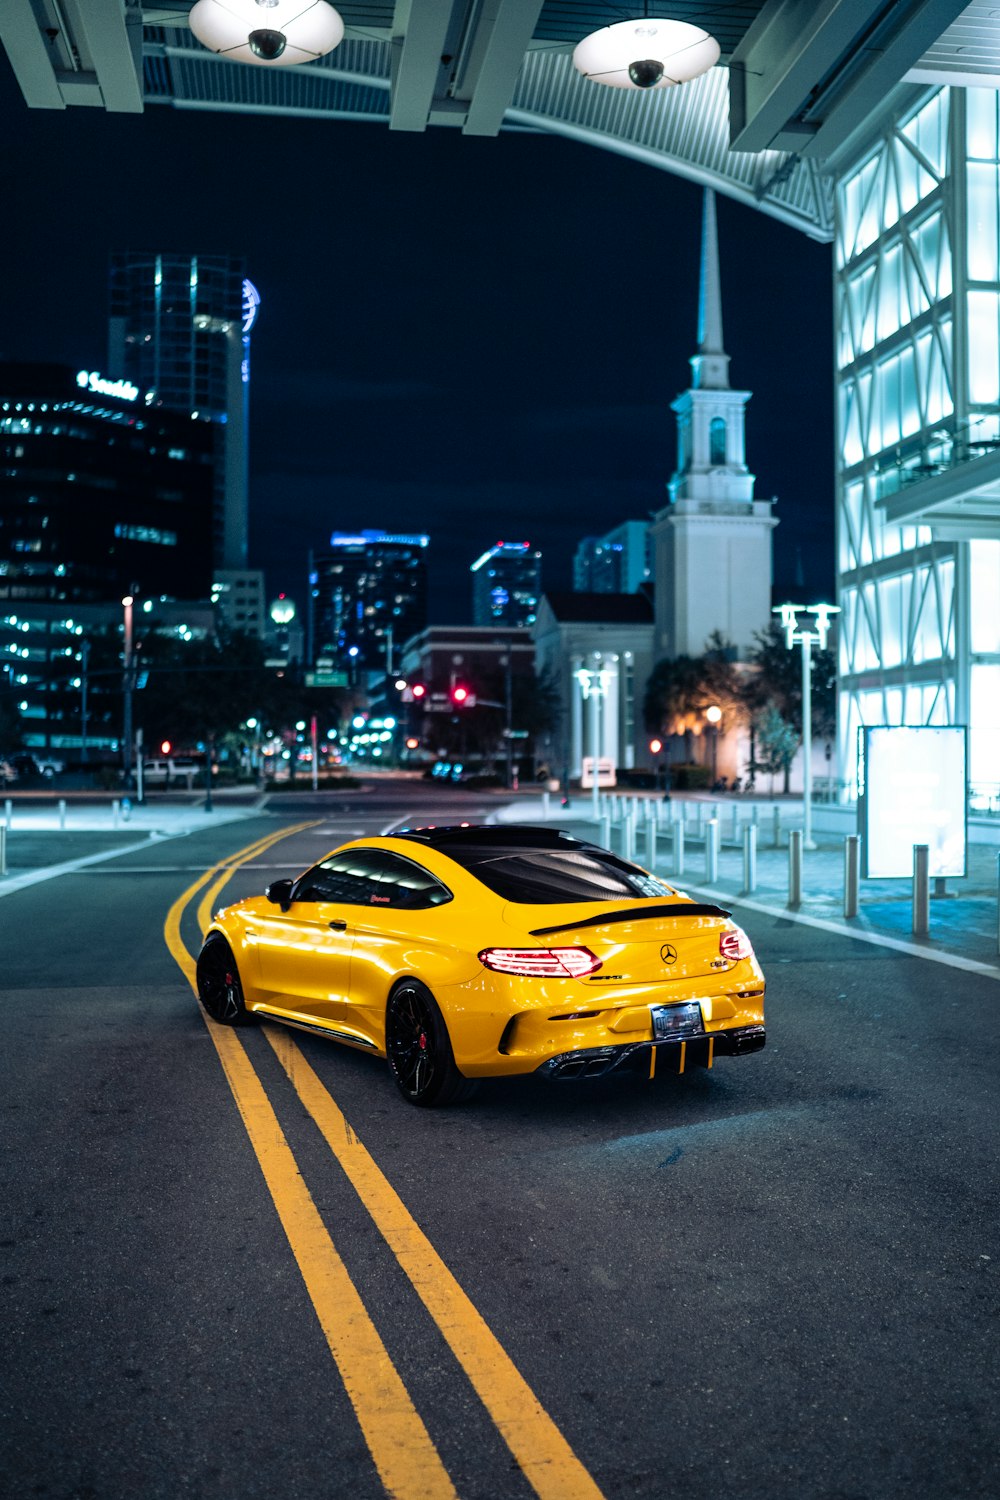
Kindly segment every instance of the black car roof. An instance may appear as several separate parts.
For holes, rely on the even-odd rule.
[[[407,828],[394,831],[390,836],[414,841],[430,847],[445,850],[449,847],[464,846],[506,848],[569,849],[589,849],[597,847],[575,838],[564,830],[541,826],[513,824],[508,825],[464,824]]]

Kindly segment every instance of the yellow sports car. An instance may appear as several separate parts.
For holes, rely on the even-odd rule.
[[[664,1064],[679,1072],[692,1062],[710,1067],[718,1055],[741,1055],[764,1047],[764,978],[746,934],[718,906],[699,904],[634,864],[554,829],[515,825],[416,828],[345,844],[296,878],[272,882],[265,895],[244,900],[216,913],[196,965],[199,995],[211,1018],[235,1026],[261,1015],[326,1035],[386,1058],[402,1095],[416,1106],[445,1105],[467,1095],[476,1079],[535,1072],[552,1079],[584,1078],[634,1066],[650,1078]]]

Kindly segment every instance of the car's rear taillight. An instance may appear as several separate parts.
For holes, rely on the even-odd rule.
[[[753,949],[749,939],[743,930],[737,926],[720,932],[719,950],[721,955],[727,959],[734,961],[753,957]]]
[[[480,962],[489,969],[510,974],[540,977],[581,977],[595,971],[601,964],[601,960],[588,948],[582,946],[545,948],[490,948],[482,950],[478,955]]]

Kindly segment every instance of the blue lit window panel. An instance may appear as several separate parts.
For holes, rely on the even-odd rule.
[[[994,291],[977,290],[968,292],[969,394],[973,404],[994,405],[1000,400],[1000,305],[1000,294]]]
[[[972,666],[970,674],[970,706],[969,773],[973,786],[990,785],[995,791],[1000,789],[1000,663],[979,663]]]
[[[991,163],[972,162],[967,167],[968,271],[970,280],[996,283],[1000,276],[1000,264],[998,260],[998,212],[1000,208],[1000,167]]]
[[[998,121],[997,116],[998,96],[993,88],[971,88],[966,91],[966,112],[967,154],[971,160],[994,161],[1000,159],[998,143]]]
[[[978,539],[969,543],[970,573],[969,596],[969,612],[971,623],[971,651],[977,655],[1000,655],[1000,540]]]

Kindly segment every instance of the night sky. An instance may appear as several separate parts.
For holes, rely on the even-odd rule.
[[[269,595],[283,589],[303,604],[308,548],[322,549],[331,531],[368,527],[429,532],[432,623],[459,623],[471,617],[470,563],[497,539],[530,541],[542,549],[545,586],[568,589],[576,542],[661,507],[675,459],[673,398],[688,386],[696,332],[701,190],[679,177],[546,135],[508,134],[484,141],[437,128],[422,135],[394,134],[381,125],[175,111],[155,104],[141,116],[27,110],[0,52],[0,127],[6,147],[0,356],[105,368],[108,251],[121,248],[243,253],[263,303],[252,346],[250,563],[266,569]],[[833,585],[833,480],[831,250],[721,196],[718,203],[725,342],[733,387],[750,389],[746,451],[759,499],[778,496],[774,580],[786,589],[829,591]]]

